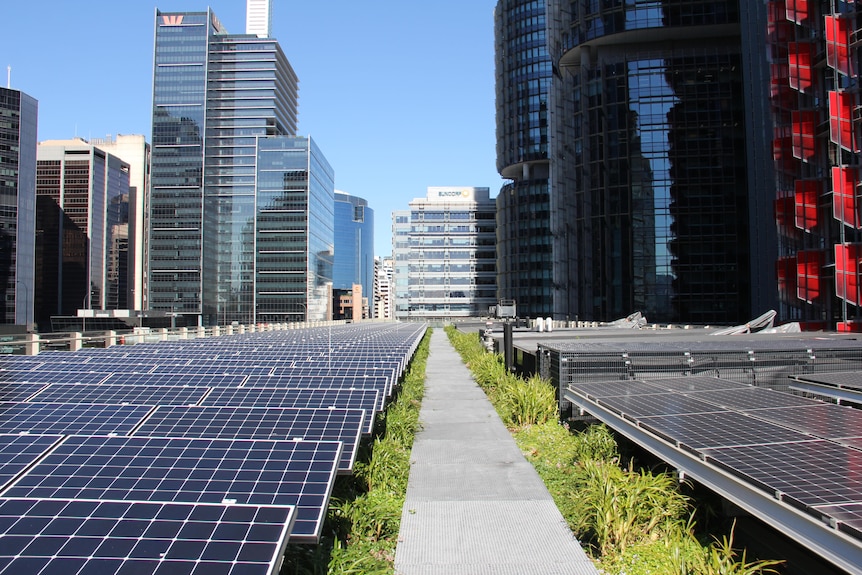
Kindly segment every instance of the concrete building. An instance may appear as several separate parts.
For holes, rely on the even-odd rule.
[[[119,158],[129,165],[129,177],[130,181],[128,209],[128,277],[127,281],[128,291],[126,298],[131,310],[147,310],[146,283],[146,265],[148,258],[146,238],[150,176],[150,146],[143,135],[119,135],[90,139],[91,144]]]
[[[489,307],[496,303],[495,203],[489,196],[488,188],[464,187],[428,187],[426,198],[414,199],[410,204],[410,212],[393,211],[393,257],[395,261],[396,307],[396,319],[443,319],[487,315]]]
[[[35,284],[36,177],[38,101],[23,92],[9,88],[0,88],[0,190],[0,295],[0,324],[29,325],[34,322]]]
[[[43,330],[52,316],[74,316],[79,309],[107,310],[128,309],[129,221],[129,164],[82,139],[40,141],[37,151],[36,212],[36,300],[37,320]]]
[[[213,12],[164,12],[156,11],[149,257],[149,308],[155,310],[188,316],[189,323],[217,324],[238,322],[246,324],[277,319],[325,319],[331,311],[334,176],[319,148],[308,138],[296,137],[298,79],[277,41],[269,36],[229,34]],[[269,30],[269,24],[248,24],[260,34]]]
[[[392,257],[375,257],[374,265],[375,269],[375,275],[373,303],[373,317],[377,319],[394,319],[394,266]]]

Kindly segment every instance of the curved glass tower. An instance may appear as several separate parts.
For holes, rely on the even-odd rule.
[[[636,0],[573,3],[549,0],[549,46],[561,72],[550,98],[553,106],[551,228],[554,238],[555,317],[576,315],[589,320],[613,320],[640,310],[653,322],[739,323],[773,307],[775,246],[774,230],[764,230],[771,207],[759,150],[764,149],[767,116],[755,108],[766,82],[764,46],[742,30],[761,15],[735,0],[677,2]]]
[[[548,97],[552,72],[551,61],[547,51],[545,7],[545,0],[499,0],[495,10],[497,169],[502,177],[511,181],[503,186],[496,199],[497,217],[497,278],[498,298],[517,301],[519,315],[525,317],[546,317],[553,311],[552,288],[552,268],[549,199],[548,116]]]
[[[334,197],[335,230],[334,228],[335,248],[333,270],[333,290],[350,290],[354,284],[362,284],[362,294],[371,299],[373,293],[374,273],[374,247],[373,243],[374,225],[374,211],[368,206],[368,202],[364,199],[336,190]]]

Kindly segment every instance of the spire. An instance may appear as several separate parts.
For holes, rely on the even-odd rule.
[[[247,0],[246,33],[256,35],[259,37],[271,37],[271,10],[272,0]]]

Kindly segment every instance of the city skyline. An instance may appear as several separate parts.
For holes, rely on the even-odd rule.
[[[493,0],[484,0],[466,5],[447,0],[416,8],[391,1],[373,10],[342,1],[326,4],[273,2],[272,31],[300,78],[298,135],[312,135],[334,167],[336,189],[365,199],[380,216],[375,231],[375,254],[385,256],[391,252],[390,227],[382,223],[430,186],[487,186],[495,196],[503,181],[495,170]],[[117,3],[95,0],[84,10],[57,0],[15,5],[3,8],[8,21],[18,22],[0,40],[1,64],[11,67],[9,86],[39,100],[39,141],[77,137],[92,139],[119,134],[143,134],[151,142],[153,16],[156,8],[165,11],[206,10],[208,4],[231,34],[245,33],[245,0],[175,1],[147,3]]]

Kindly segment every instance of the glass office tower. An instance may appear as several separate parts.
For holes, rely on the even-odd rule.
[[[333,288],[337,290],[351,290],[354,284],[360,284],[365,297],[372,298],[374,278],[374,247],[373,243],[374,227],[374,211],[369,207],[367,200],[339,191],[335,191],[335,256],[333,272]]]
[[[0,88],[0,324],[32,324],[34,319],[35,267],[35,251],[36,161],[38,104],[35,99],[20,91],[7,88]]]
[[[503,178],[510,180],[497,195],[497,276],[498,298],[516,301],[519,315],[525,317],[548,317],[553,311],[552,237],[550,229],[548,131],[548,99],[552,77],[552,67],[547,48],[545,8],[545,0],[499,0],[495,10],[496,112],[497,156],[497,170]]]
[[[275,136],[296,136],[298,79],[276,40],[252,35],[230,35],[211,10],[204,12],[165,13],[156,10],[155,43],[149,261],[149,309],[190,316],[189,323],[217,324],[234,322],[249,323],[256,322],[256,282],[257,168],[259,139]]]
[[[766,176],[771,161],[765,155],[769,117],[758,108],[767,79],[763,44],[748,32],[762,7],[741,6],[738,0],[667,2],[636,0],[586,3],[548,0],[549,48],[559,71],[552,90],[552,156],[551,229],[554,239],[554,316],[559,319],[615,320],[640,310],[653,322],[740,323],[775,307],[774,265],[776,248],[773,229],[768,229],[771,182]]]

